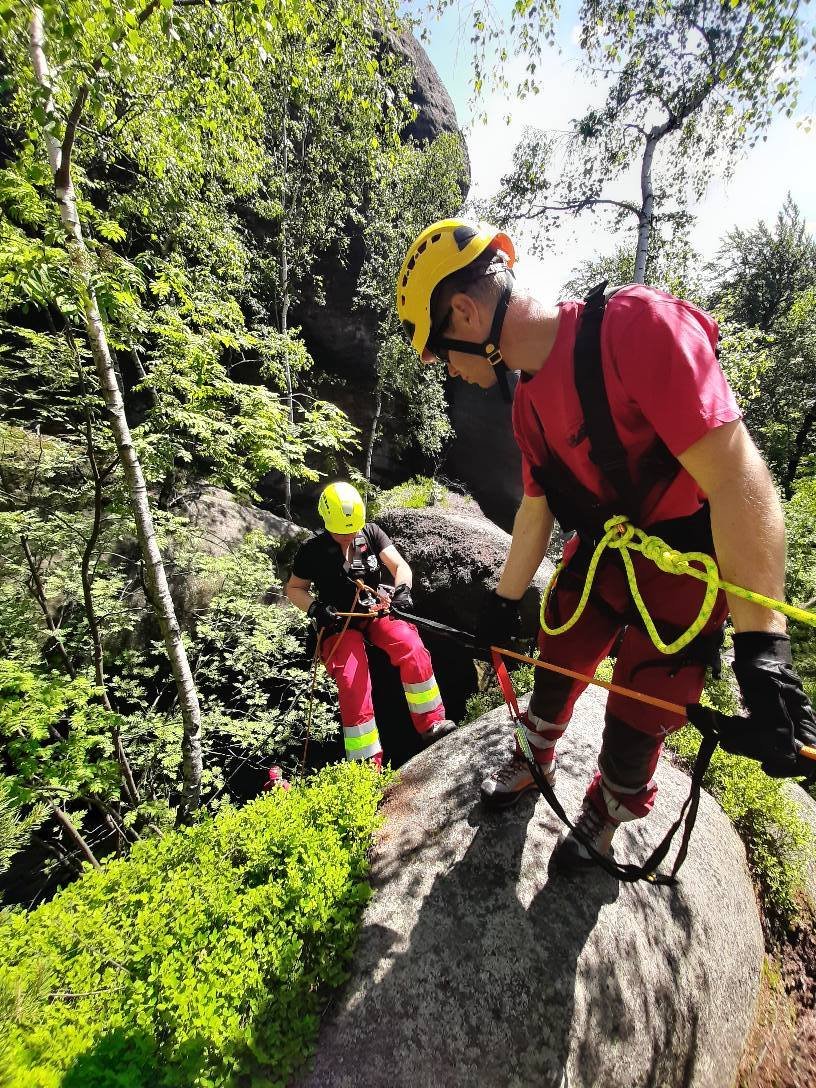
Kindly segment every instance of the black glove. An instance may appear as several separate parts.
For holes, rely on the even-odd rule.
[[[812,773],[816,767],[813,761],[799,755],[802,746],[816,747],[816,716],[803,690],[801,682],[792,665],[790,639],[785,635],[762,632],[742,632],[734,636],[735,657],[733,666],[748,717],[730,716],[714,712],[713,717],[722,747],[727,751],[758,760],[766,774],[772,777],[787,777]],[[706,723],[711,724],[712,713],[696,705],[688,708],[689,720],[703,730]]]
[[[307,613],[308,617],[313,620],[318,630],[326,632],[330,631],[337,623],[339,618],[337,610],[332,606],[326,604],[316,598],[309,607]]]
[[[391,600],[392,605],[403,611],[413,613],[415,608],[411,595],[411,588],[404,583],[400,583],[395,588]]]
[[[484,600],[477,623],[475,638],[478,647],[486,651],[491,645],[495,645],[509,648],[514,639],[518,638],[521,626],[520,611],[520,601],[507,599],[493,591]]]

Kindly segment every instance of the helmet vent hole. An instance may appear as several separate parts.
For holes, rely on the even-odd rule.
[[[430,240],[432,244],[438,241],[441,237],[441,233],[436,233]]]

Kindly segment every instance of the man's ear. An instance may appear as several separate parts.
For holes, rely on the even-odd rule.
[[[477,327],[479,324],[480,316],[478,303],[469,295],[464,292],[457,292],[451,297],[450,306],[457,318],[460,326]]]

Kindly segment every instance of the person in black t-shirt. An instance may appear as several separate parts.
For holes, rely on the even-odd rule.
[[[337,684],[347,759],[370,759],[380,766],[382,754],[371,695],[371,682],[365,646],[367,641],[385,651],[393,665],[398,668],[414,726],[429,744],[451,731],[455,724],[447,719],[429,655],[415,626],[387,611],[391,602],[405,610],[414,609],[411,597],[412,573],[410,567],[379,525],[365,522],[365,506],[357,490],[346,482],[331,483],[321,494],[317,508],[326,527],[299,548],[285,591],[290,601],[309,615],[319,632],[319,655]],[[361,612],[360,618],[352,618],[346,626],[338,612]],[[394,583],[393,593],[384,582],[386,568]],[[358,593],[358,580],[366,587]],[[367,614],[379,607],[375,616]]]

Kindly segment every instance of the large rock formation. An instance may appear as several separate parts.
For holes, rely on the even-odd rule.
[[[350,980],[324,1021],[313,1068],[297,1082],[299,1088],[490,1088],[731,1088],[754,1010],[763,956],[763,938],[742,844],[718,806],[704,794],[688,857],[676,888],[622,884],[600,871],[578,880],[547,876],[547,861],[560,830],[545,801],[528,796],[510,813],[489,815],[477,800],[479,779],[508,746],[507,714],[502,708],[454,734],[407,765],[384,805],[385,821],[373,855],[374,896],[367,910]],[[602,722],[603,698],[588,692],[580,701],[562,751],[557,790],[567,810],[575,813],[594,764]],[[620,830],[616,847],[619,861],[640,861],[662,836],[689,790],[689,780],[665,761],[658,767],[659,803],[648,821]]]
[[[472,506],[456,510],[434,507],[418,510],[391,510],[377,517],[377,521],[409,560],[414,572],[415,602],[422,613],[453,626],[473,632],[487,592],[495,587],[509,550],[511,537]],[[545,559],[521,602],[523,634],[530,639],[537,632],[540,596],[553,569],[552,564]]]
[[[343,267],[330,258],[322,261],[317,270],[324,283],[325,300],[304,299],[293,312],[294,323],[302,325],[304,341],[322,367],[330,372],[352,379],[356,389],[371,387],[375,378],[377,315],[370,311],[353,306],[358,277],[365,258],[363,240],[357,229],[352,227],[348,251]],[[471,182],[465,141],[459,129],[452,100],[438,74],[421,45],[411,34],[389,35],[387,48],[410,64],[414,74],[410,98],[417,111],[415,118],[402,135],[419,143],[432,141],[444,133],[459,133],[465,158],[465,167],[461,182],[462,200],[466,197]],[[355,423],[365,424],[369,416],[352,408],[350,414]]]
[[[444,469],[448,476],[465,484],[486,515],[505,530],[510,532],[515,514],[522,497],[521,456],[513,434],[511,418],[511,405],[505,403],[497,386],[487,391],[458,379],[450,379],[448,394],[451,419],[456,435],[446,455]]]

